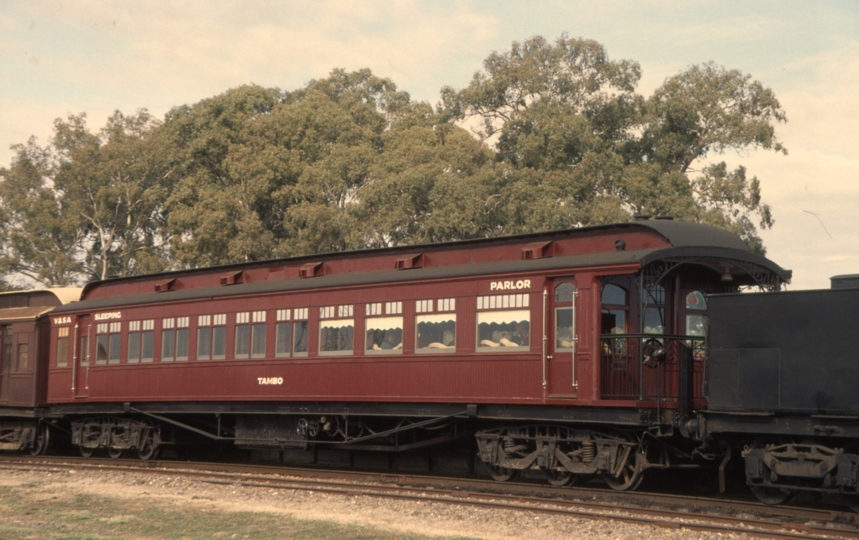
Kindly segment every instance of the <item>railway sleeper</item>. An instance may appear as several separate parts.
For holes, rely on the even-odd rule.
[[[855,499],[859,496],[859,454],[849,452],[842,448],[833,448],[812,442],[797,443],[787,442],[757,442],[750,447],[746,447],[741,454],[745,461],[745,473],[747,484],[761,501],[770,504],[779,504],[788,501],[799,491],[827,492],[841,495]]]

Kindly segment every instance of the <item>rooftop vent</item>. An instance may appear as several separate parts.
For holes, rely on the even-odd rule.
[[[324,266],[322,262],[315,262],[311,263],[308,263],[299,268],[299,278],[306,278],[320,276],[324,275]]]
[[[156,283],[154,288],[155,292],[163,292],[176,290],[176,287],[178,283],[174,277],[173,279],[166,280]]]
[[[424,262],[422,253],[412,254],[403,256],[395,260],[395,269],[399,270],[403,269],[418,268],[422,268]]]
[[[553,241],[545,241],[543,242],[539,242],[528,244],[522,249],[522,260],[538,259],[552,256],[553,252]]]
[[[237,271],[239,272],[234,272],[221,276],[220,281],[220,285],[230,285],[235,284],[244,283],[245,281],[244,271]]]

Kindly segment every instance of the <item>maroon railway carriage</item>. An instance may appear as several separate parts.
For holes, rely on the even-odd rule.
[[[69,365],[50,364],[47,393],[52,415],[72,420],[72,441],[86,453],[105,446],[115,455],[130,447],[149,458],[160,445],[177,442],[187,433],[255,448],[305,448],[325,444],[400,451],[476,432],[481,458],[500,479],[518,469],[542,467],[553,481],[564,482],[573,474],[604,473],[622,489],[634,487],[647,461],[644,432],[664,439],[702,404],[707,364],[702,344],[707,325],[706,294],[753,286],[776,290],[790,275],[766,258],[751,253],[736,235],[707,226],[666,220],[654,220],[521,236],[329,254],[107,280],[87,285],[79,303],[59,308],[51,315],[52,348],[63,335],[75,336]]]
[[[18,291],[0,293],[0,450],[28,449],[37,454],[43,452],[47,446],[46,425],[40,429],[36,410],[46,405],[48,339],[52,328],[44,315],[59,306],[79,299],[81,288],[59,288],[44,290]],[[54,344],[56,365],[68,365],[69,359],[63,346],[68,344],[68,337],[63,341],[62,337],[68,330],[55,332]]]

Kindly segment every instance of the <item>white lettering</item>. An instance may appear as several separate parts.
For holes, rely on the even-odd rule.
[[[283,385],[283,377],[258,377],[258,385]]]
[[[52,322],[56,325],[60,325],[71,324],[72,320],[73,319],[69,316],[65,316],[61,317],[54,317]]]
[[[512,290],[531,289],[531,279],[524,279],[526,280],[510,281],[499,281],[490,283],[490,291],[501,290]]]
[[[94,318],[97,321],[106,320],[119,319],[123,318],[121,312],[108,312],[106,313],[100,313],[95,315]]]

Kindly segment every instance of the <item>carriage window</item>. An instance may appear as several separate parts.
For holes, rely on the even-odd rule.
[[[264,357],[266,354],[266,337],[267,333],[266,318],[266,311],[257,311],[252,313],[251,342],[251,356],[254,358]]]
[[[456,348],[456,298],[437,299],[417,300],[415,306],[417,314],[415,318],[416,332],[416,352],[420,353],[435,352],[454,352]]]
[[[276,311],[275,335],[275,357],[287,357],[290,355],[292,330],[291,313],[292,309],[280,309]]]
[[[250,327],[249,323],[250,315],[249,311],[236,314],[235,339],[235,358],[245,358],[249,357],[250,343]]]
[[[140,329],[140,325],[141,321],[130,321],[129,324],[127,359],[127,363],[140,363],[140,346],[141,342]]]
[[[179,317],[177,318],[167,318],[162,320],[162,361],[183,361],[188,359],[189,339],[189,317]]]
[[[199,315],[198,320],[197,351],[196,358],[202,360],[211,359],[212,341],[211,315]]]
[[[153,362],[154,352],[154,320],[133,321],[129,322],[128,349],[127,361],[130,363],[149,362]]]
[[[398,354],[402,352],[403,346],[403,317],[399,316],[391,317],[374,317],[365,319],[366,337],[366,351],[371,354]]]
[[[308,308],[297,308],[295,309],[279,309],[276,313],[276,322],[275,355],[278,357],[289,357],[292,350],[293,356],[307,356],[307,350],[308,322],[307,320]]]
[[[189,359],[189,317],[177,317],[176,343],[175,352],[177,361],[185,361]]]
[[[226,314],[219,314],[217,315],[199,315],[198,320],[197,359],[201,360],[218,359],[224,359],[226,348]]]
[[[237,313],[236,317],[235,338],[235,358],[265,357],[266,333],[266,311],[256,311],[254,312],[247,312]]]
[[[706,336],[708,318],[705,313],[687,313],[690,311],[706,312],[707,307],[705,295],[699,291],[693,291],[686,295],[685,305],[687,310],[686,319],[686,335],[693,336]]]
[[[167,362],[175,360],[175,318],[166,318],[162,320],[162,341],[161,362]]]
[[[320,336],[319,349],[320,353],[335,354],[349,354],[353,353],[354,330],[353,305],[341,305],[320,307]]]
[[[305,320],[301,321],[295,321],[292,327],[293,338],[292,339],[292,356],[307,356],[307,338],[310,334],[310,324],[307,320],[307,308],[304,308],[304,316]],[[298,315],[294,316],[297,320]],[[297,314],[299,310],[295,310]]]
[[[603,287],[601,302],[602,300],[601,327],[601,334],[621,333],[626,333],[628,309],[628,295],[626,290],[616,285],[608,284]]]
[[[448,314],[440,314],[420,315],[416,316],[416,352],[451,352],[455,351],[456,321],[456,313],[450,313]]]
[[[17,371],[25,371],[29,369],[29,344],[25,343],[18,345],[17,366]]]
[[[506,295],[481,296],[477,298],[477,352],[525,350],[530,349],[530,315],[528,294],[509,294]]]
[[[666,295],[664,287],[657,284],[645,286],[645,301],[646,305],[644,313],[644,333],[653,334],[665,334],[665,302]]]
[[[212,338],[212,345],[211,350],[213,359],[224,359],[226,356],[226,338],[227,334],[226,321],[226,314],[220,314],[213,317]]]
[[[97,328],[96,357],[95,364],[104,364],[108,363],[115,364],[120,362],[120,340],[121,336],[120,331],[121,323],[117,322],[110,323],[98,323]]]
[[[69,339],[69,327],[58,327],[57,351],[56,366],[59,367],[68,367]]]
[[[478,339],[477,350],[482,352],[504,350],[526,350],[530,348],[530,310],[518,310],[514,311],[477,312]]]

